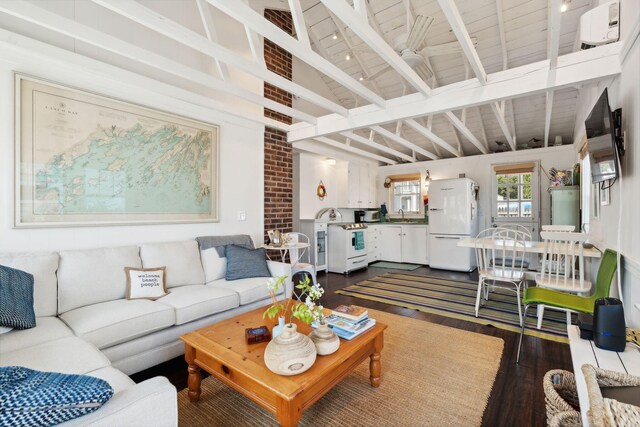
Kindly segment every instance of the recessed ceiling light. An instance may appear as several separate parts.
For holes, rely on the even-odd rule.
[[[345,60],[349,61],[351,58],[350,53],[346,53],[345,58]]]
[[[337,32],[334,32],[332,36],[332,38],[333,40],[337,40],[338,36]]]
[[[332,158],[327,158],[325,161],[327,165],[333,166],[337,164],[336,159]]]
[[[358,79],[359,81],[363,81],[365,78],[364,74],[362,73],[361,73]]]

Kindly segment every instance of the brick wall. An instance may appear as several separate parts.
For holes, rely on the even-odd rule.
[[[293,213],[293,161],[291,145],[287,141],[287,136],[285,132],[266,126],[264,136],[264,223],[265,231],[264,236],[265,242],[269,241],[266,232],[270,229],[277,229],[283,232],[292,231]],[[292,55],[266,38],[264,42],[264,58],[268,69],[290,80],[292,79]],[[289,34],[292,34],[292,19],[290,13],[281,11],[265,9],[264,17],[278,26]],[[266,82],[264,82],[264,97],[292,107],[292,98],[291,94]],[[291,117],[264,108],[265,117],[291,124]]]

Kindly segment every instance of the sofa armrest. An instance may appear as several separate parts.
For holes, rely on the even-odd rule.
[[[293,289],[291,278],[292,275],[291,270],[291,264],[275,261],[268,260],[267,263],[270,272],[273,277],[276,277],[284,275],[288,277],[286,278],[285,285],[286,295],[290,296]]]
[[[178,425],[177,398],[176,388],[164,377],[154,377],[117,393],[98,410],[92,413],[69,421],[60,425],[65,427],[76,426],[122,426],[126,425],[137,426],[169,426],[173,427]]]

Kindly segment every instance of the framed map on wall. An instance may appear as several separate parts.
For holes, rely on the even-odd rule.
[[[219,130],[216,126],[107,97],[16,74],[16,202],[15,227],[30,227],[205,222],[218,220],[218,140]]]

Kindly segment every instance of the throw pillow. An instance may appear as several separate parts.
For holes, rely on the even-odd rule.
[[[36,326],[36,320],[34,308],[33,289],[34,291],[34,279],[32,275],[23,271],[0,265],[0,326],[17,329],[28,329]]]
[[[240,246],[232,245],[228,245],[226,249],[227,267],[225,277],[227,281],[255,277],[271,277],[266,260],[266,252],[264,248],[252,249],[248,249]]]
[[[0,425],[13,426],[46,426],[55,425],[89,413],[96,410],[112,397],[114,389],[104,380],[86,375],[71,375],[59,373],[37,371],[18,366],[0,367]]]
[[[126,299],[149,299],[154,300],[159,298],[168,294],[166,286],[166,273],[165,275],[166,266],[154,268],[138,268],[126,267],[125,271],[127,283]]]

